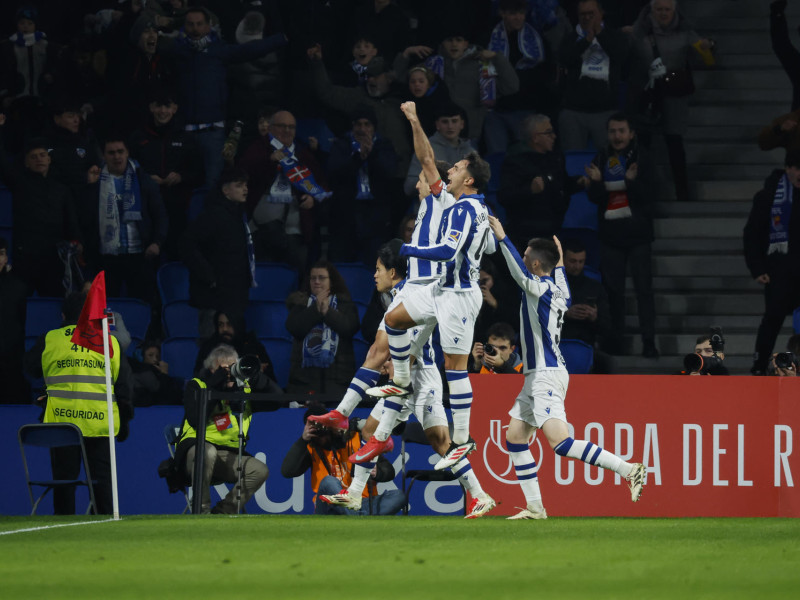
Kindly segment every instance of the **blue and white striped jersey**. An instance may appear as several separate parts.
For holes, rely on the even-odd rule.
[[[570,292],[563,267],[555,268],[555,278],[549,277],[541,278],[530,273],[516,249],[506,236],[500,244],[512,277],[523,290],[520,312],[522,355],[524,366],[523,373],[547,369],[566,369],[564,360],[560,353],[559,346],[561,330],[564,316],[571,303]]]
[[[429,247],[437,242],[444,212],[455,203],[455,198],[442,185],[442,192],[437,196],[431,193],[420,203],[412,236],[411,244],[418,247]],[[437,262],[411,256],[408,258],[407,273],[407,280],[412,281],[432,281],[440,277],[442,273],[442,265]]]
[[[466,291],[479,288],[478,282],[481,259],[485,251],[495,252],[494,238],[488,224],[488,214],[483,195],[462,195],[442,216],[442,223],[436,245],[423,247],[412,244],[403,245],[400,252],[401,256],[411,256],[433,261],[446,263],[440,284],[443,288],[455,291]]]

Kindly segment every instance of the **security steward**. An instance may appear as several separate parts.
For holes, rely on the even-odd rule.
[[[25,356],[25,369],[33,377],[44,377],[47,394],[38,400],[44,402],[43,423],[74,423],[82,432],[92,478],[97,480],[94,490],[98,514],[111,514],[113,510],[104,356],[96,352],[73,343],[71,339],[86,297],[84,293],[71,293],[64,301],[62,308],[63,326],[41,336]],[[130,388],[130,368],[117,340],[111,335],[109,341],[113,350],[111,361],[111,376],[114,383],[113,400],[114,431],[117,441],[122,442],[127,438],[129,430],[128,423],[133,417],[133,406]],[[50,450],[54,479],[77,479],[81,464],[80,449],[76,446]],[[75,487],[54,489],[54,514],[75,514]]]
[[[207,388],[220,391],[265,391],[270,381],[258,368],[255,377],[237,388],[237,382],[231,373],[231,368],[240,358],[232,346],[221,344],[210,352],[198,377],[188,382],[184,394],[184,419],[177,443],[175,459],[175,468],[178,473],[185,473],[186,483],[191,483],[194,467],[196,428],[204,421],[206,429],[204,469],[202,492],[201,514],[238,514],[237,490],[235,484],[224,498],[211,509],[210,494],[210,484],[226,483],[237,484],[238,478],[237,470],[239,441],[239,427],[238,412],[227,401],[211,402],[205,415],[199,415],[198,391]],[[242,509],[253,495],[267,480],[269,472],[267,465],[243,450],[241,504]],[[242,429],[246,445],[253,412],[277,410],[281,405],[274,403],[252,403],[248,399],[244,404],[242,415]]]

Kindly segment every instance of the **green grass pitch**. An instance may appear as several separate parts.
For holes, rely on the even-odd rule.
[[[16,530],[101,519],[92,517],[0,517],[0,598],[133,599],[233,598],[347,600],[364,597],[380,600],[397,598],[490,600],[506,598],[678,599],[709,598],[787,599],[800,597],[800,519],[677,519],[551,518],[545,521],[512,521],[490,516],[471,521],[453,517],[392,517],[246,516],[233,517],[149,516],[124,517],[118,521],[5,534]]]

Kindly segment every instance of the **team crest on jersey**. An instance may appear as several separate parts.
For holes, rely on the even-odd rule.
[[[564,296],[562,292],[559,288],[556,288],[553,293],[553,297],[556,299],[563,299]]]

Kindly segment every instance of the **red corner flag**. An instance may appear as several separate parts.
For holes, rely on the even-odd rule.
[[[102,320],[105,316],[106,304],[105,276],[103,270],[95,277],[81,312],[79,320],[71,339],[73,343],[102,354],[104,353]],[[113,345],[109,344],[110,357],[113,357]]]

